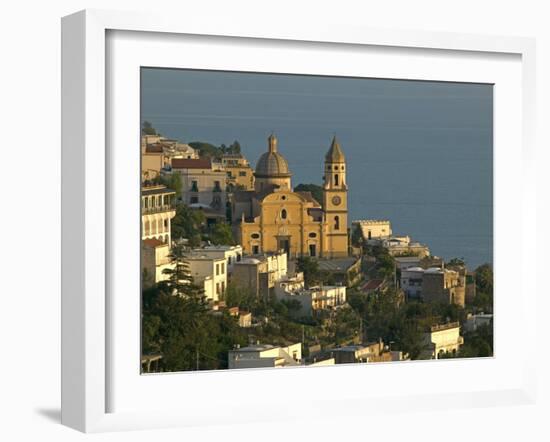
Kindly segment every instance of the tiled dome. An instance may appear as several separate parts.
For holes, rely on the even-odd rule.
[[[277,138],[272,134],[268,139],[269,145],[269,151],[262,154],[257,163],[255,171],[255,177],[287,177],[291,175],[289,169],[287,160],[282,155],[277,152]]]

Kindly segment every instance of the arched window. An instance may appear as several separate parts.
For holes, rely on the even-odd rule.
[[[335,230],[339,230],[340,228],[340,221],[339,216],[335,216],[334,219],[334,226]]]
[[[340,185],[339,184],[339,176],[340,175],[336,174],[334,176],[334,181],[336,186]]]
[[[282,209],[281,214],[281,218],[283,219],[287,219],[287,213],[286,209]]]

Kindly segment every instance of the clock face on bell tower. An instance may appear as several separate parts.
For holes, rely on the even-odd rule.
[[[335,206],[339,206],[341,204],[342,200],[340,196],[336,195],[332,197],[332,204]]]

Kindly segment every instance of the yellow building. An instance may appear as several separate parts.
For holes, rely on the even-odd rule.
[[[256,254],[285,250],[289,257],[308,256],[331,258],[348,256],[348,221],[346,171],[345,157],[335,137],[325,158],[323,196],[323,202],[316,201],[310,192],[293,192],[291,182],[291,174],[286,159],[278,152],[277,139],[272,134],[268,139],[268,150],[258,160],[255,171],[255,189],[251,191],[240,191],[233,194],[232,207],[233,221],[237,237],[245,253]]]
[[[254,189],[254,173],[247,159],[240,153],[238,154],[224,154],[221,159],[222,166],[227,174],[227,184],[231,189],[252,190]]]

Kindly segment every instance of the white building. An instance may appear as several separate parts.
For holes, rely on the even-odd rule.
[[[169,245],[157,239],[143,239],[141,246],[142,280],[144,288],[152,287],[158,282],[169,279],[169,275],[165,274],[164,270],[168,268],[174,268],[169,259],[170,250]]]
[[[226,261],[228,273],[230,276],[232,272],[234,264],[241,261],[243,253],[242,246],[238,245],[233,246],[229,245],[211,245],[198,249],[194,249],[193,252],[214,258],[224,258]]]
[[[287,260],[287,254],[283,251],[275,253],[260,255],[246,256],[234,265],[232,273],[232,283],[239,287],[249,290],[257,296],[267,297],[270,290],[274,288],[277,281],[286,278],[288,261]]]
[[[175,192],[162,185],[148,184],[150,185],[142,185],[141,198],[141,212],[142,224],[141,229],[142,239],[157,239],[167,244],[171,244],[171,220],[176,214],[174,203]]]
[[[429,332],[425,333],[424,338],[424,348],[420,359],[438,359],[446,353],[451,353],[452,355],[456,355],[464,341],[462,336],[460,336],[460,326],[458,322],[444,324],[432,326]]]
[[[292,276],[287,276],[276,282],[275,287],[275,294],[277,298],[280,298],[290,294],[301,292],[305,290],[305,283],[304,276],[303,272],[299,272]]]
[[[301,309],[294,313],[299,316],[310,316],[322,310],[332,310],[346,304],[346,286],[327,286],[313,287],[307,290],[303,289],[298,290],[286,291],[278,284],[275,293],[278,300],[293,300],[298,301],[301,305]],[[284,286],[285,281],[281,282]]]
[[[388,250],[388,253],[393,256],[408,255],[414,255],[420,258],[430,256],[430,251],[428,247],[418,242],[412,241],[409,236],[392,236],[381,241],[381,245]]]
[[[423,277],[425,269],[418,267],[409,267],[409,268],[401,270],[401,276],[400,280],[401,288],[404,292],[408,300],[409,299],[421,299],[422,291],[422,285]]]
[[[228,369],[256,368],[298,366],[302,364],[302,355],[301,342],[284,347],[278,347],[271,345],[264,344],[253,345],[242,348],[237,348],[228,352]]]
[[[376,220],[361,220],[353,221],[351,225],[357,226],[361,231],[362,235],[365,240],[389,238],[392,235],[391,224],[389,220]]]
[[[225,258],[215,258],[202,254],[189,253],[185,259],[189,266],[189,270],[195,284],[204,287],[205,295],[210,301],[218,301],[225,291],[227,286],[227,266]]]
[[[468,314],[464,327],[465,331],[470,332],[474,332],[480,327],[484,326],[491,325],[493,320],[493,314],[481,314],[475,314],[477,315]]]

